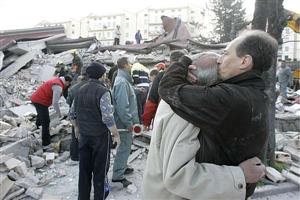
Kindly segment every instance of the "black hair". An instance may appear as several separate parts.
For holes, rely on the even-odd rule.
[[[252,31],[246,32],[244,36],[242,34],[241,42],[237,45],[236,49],[236,53],[239,58],[248,54],[251,55],[253,62],[253,70],[257,71],[257,72],[261,73],[268,70],[274,64],[277,57],[278,44],[276,40],[271,36],[267,33],[259,30],[256,30]]]

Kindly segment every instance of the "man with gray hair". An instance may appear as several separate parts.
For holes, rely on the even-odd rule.
[[[231,178],[231,166],[224,167],[223,170],[214,170],[219,168],[213,164],[203,163],[196,163],[195,156],[201,147],[198,138],[200,129],[174,113],[170,106],[163,100],[161,100],[155,117],[152,137],[145,171],[143,179],[143,199],[149,200],[154,199],[210,199],[210,194],[214,187],[215,181],[210,178],[221,173],[226,177]],[[196,67],[189,72],[198,78],[195,80],[188,77],[188,79],[191,83],[204,86],[213,84],[218,80],[217,69],[217,60],[220,55],[210,52],[194,55],[192,65]],[[234,192],[232,196],[222,196],[224,190],[219,190],[219,199],[236,199]],[[225,186],[221,189],[229,190],[230,186]]]
[[[160,84],[159,93],[163,99],[168,103],[175,113],[196,126],[201,128],[201,132],[198,136],[201,146],[194,159],[201,165],[193,169],[197,172],[203,170],[204,172],[200,178],[195,180],[193,176],[190,177],[191,186],[184,189],[194,192],[195,188],[193,184],[200,183],[202,190],[211,189],[203,199],[224,199],[220,196],[232,196],[226,199],[244,199],[252,195],[254,191],[256,183],[265,173],[265,167],[261,162],[268,133],[268,95],[264,92],[265,85],[261,74],[272,67],[277,56],[277,52],[278,46],[277,41],[268,34],[262,31],[255,30],[246,32],[235,39],[226,47],[223,54],[218,60],[218,74],[221,81],[210,86],[205,86],[191,85],[186,79],[189,67],[192,63],[191,59],[187,57],[183,57],[180,62],[173,64],[162,79]],[[179,185],[174,181],[174,173],[164,179],[166,183],[171,182],[173,187]],[[205,163],[215,163],[214,167],[206,166]],[[210,180],[203,182],[206,178],[210,174]],[[185,171],[176,171],[175,174],[182,173]],[[183,198],[190,198],[188,195]]]

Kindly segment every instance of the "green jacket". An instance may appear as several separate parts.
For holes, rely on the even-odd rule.
[[[112,91],[112,95],[113,103],[115,110],[114,115],[116,123],[118,129],[126,129],[131,127],[135,124],[139,124],[139,119],[138,115],[137,104],[135,93],[132,84],[132,80],[130,75],[126,70],[122,69],[118,69],[118,73],[115,79],[114,85]]]

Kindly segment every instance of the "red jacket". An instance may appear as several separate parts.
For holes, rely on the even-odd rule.
[[[52,86],[54,85],[58,85],[64,89],[64,85],[63,81],[59,78],[54,78],[42,84],[31,96],[31,100],[33,103],[37,103],[48,107],[52,104],[52,99],[53,95]]]

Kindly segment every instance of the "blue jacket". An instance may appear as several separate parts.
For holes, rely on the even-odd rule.
[[[123,129],[132,127],[134,124],[138,124],[139,122],[138,112],[137,107],[137,103],[135,93],[132,84],[132,80],[130,75],[126,70],[122,69],[118,69],[118,73],[115,79],[114,85],[112,91],[113,104],[115,109],[114,115],[116,123],[118,129]]]

